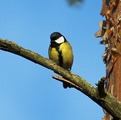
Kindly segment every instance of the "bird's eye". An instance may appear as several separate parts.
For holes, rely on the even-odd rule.
[[[59,38],[55,36],[50,39],[53,41],[53,42]]]
[[[52,38],[54,39],[52,40],[57,40],[59,38],[56,36]]]

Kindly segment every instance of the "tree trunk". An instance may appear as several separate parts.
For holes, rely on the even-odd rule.
[[[103,59],[106,64],[106,85],[107,91],[117,98],[117,99],[121,101],[121,0],[102,0],[103,3],[101,13],[102,16],[106,16],[104,17],[107,19],[100,23],[101,31],[101,36],[103,39],[100,43],[105,45],[105,53],[103,55]],[[117,120],[114,118],[105,111],[105,118],[104,116],[103,120]]]

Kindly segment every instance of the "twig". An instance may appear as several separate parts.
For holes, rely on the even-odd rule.
[[[70,88],[74,87],[79,90],[82,90],[82,88],[81,88],[75,84],[68,80],[60,76],[51,75],[53,76],[51,77],[61,82],[65,82],[71,85],[72,87]]]

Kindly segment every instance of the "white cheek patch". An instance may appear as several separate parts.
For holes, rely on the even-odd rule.
[[[62,36],[56,40],[54,41],[59,44],[64,42],[64,37]]]

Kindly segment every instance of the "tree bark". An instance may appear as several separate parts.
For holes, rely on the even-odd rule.
[[[107,91],[113,95],[114,97],[120,101],[121,101],[121,0],[102,0],[103,4],[101,12],[102,17],[103,16],[105,16],[106,20],[103,21],[100,25],[101,28],[100,35],[103,39],[100,43],[105,45],[105,52],[103,56],[103,59],[106,64],[106,87]],[[105,112],[105,117],[102,119],[107,120],[118,120],[112,116],[107,112]]]

